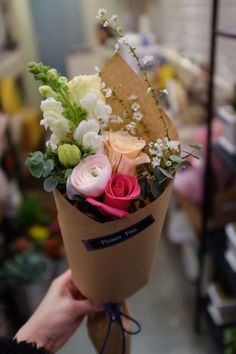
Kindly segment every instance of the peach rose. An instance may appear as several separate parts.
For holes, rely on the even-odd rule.
[[[116,172],[126,174],[131,174],[135,175],[135,169],[137,165],[150,162],[150,159],[148,155],[142,152],[142,149],[145,147],[146,143],[145,141],[136,137],[132,136],[126,131],[122,131],[120,132],[105,132],[103,136],[104,138],[104,142],[109,160],[112,166],[113,172]]]

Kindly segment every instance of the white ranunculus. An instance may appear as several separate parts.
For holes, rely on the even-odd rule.
[[[63,112],[63,108],[61,102],[56,101],[54,98],[50,97],[45,100],[41,102],[41,109],[43,113],[43,118],[40,122],[40,125],[42,125],[47,129],[49,128],[54,135],[53,140],[56,135],[59,139],[64,139],[69,131],[70,131],[69,122],[62,114]]]
[[[83,146],[86,148],[91,148],[93,152],[98,153],[98,152],[101,153],[103,152],[103,139],[101,135],[99,135],[95,132],[87,132],[83,137]]]
[[[87,92],[93,91],[97,93],[101,100],[105,100],[102,92],[100,87],[102,82],[100,77],[97,73],[93,75],[80,75],[76,77],[75,77],[70,81],[68,83],[69,92],[69,96],[72,102],[79,104],[81,99],[89,93]]]
[[[110,106],[106,104],[105,103],[104,101],[100,99],[100,97],[97,92],[93,91],[90,91],[89,93],[80,100],[80,103],[83,108],[87,110],[88,114],[88,119],[96,119],[101,125],[102,127],[103,123],[105,125],[108,123],[110,114],[112,113],[112,110]]]
[[[110,163],[106,155],[101,154],[91,155],[87,157],[78,164],[73,170],[70,176],[68,177],[66,187],[68,199],[73,199],[73,195],[81,195],[87,197],[98,197],[102,195],[111,176],[112,172],[112,168]]]
[[[76,129],[73,135],[73,138],[81,144],[83,143],[83,137],[86,133],[90,132],[94,132],[97,134],[99,133],[100,127],[99,123],[94,119],[91,119],[87,120],[83,120]]]

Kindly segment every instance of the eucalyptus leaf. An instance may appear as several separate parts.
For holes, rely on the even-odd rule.
[[[43,173],[44,165],[43,161],[38,162],[30,159],[27,159],[26,162],[26,166],[27,166],[29,171],[33,177],[39,178],[41,177]]]
[[[148,192],[148,186],[147,182],[143,181],[142,181],[139,183],[141,188],[141,193],[139,197],[140,200],[145,200],[147,198]]]
[[[154,180],[151,185],[150,190],[154,198],[158,198],[161,194],[163,190],[162,186],[160,186],[160,184],[156,181]]]
[[[171,179],[175,178],[174,177],[171,173],[172,172],[168,172],[170,171],[164,169],[160,167],[157,168],[161,171],[162,174]]]
[[[175,155],[171,155],[169,156],[169,160],[170,160],[175,163],[183,163],[185,160],[179,156]]]
[[[48,192],[49,192],[53,191],[56,187],[58,183],[54,177],[52,176],[48,177],[44,180],[44,190]]]
[[[53,160],[49,159],[45,161],[44,164],[43,173],[43,177],[47,177],[53,170],[54,168],[54,164]]]

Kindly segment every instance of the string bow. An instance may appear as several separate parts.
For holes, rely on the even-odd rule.
[[[126,348],[126,341],[125,334],[132,335],[137,335],[141,330],[141,326],[138,321],[126,314],[120,311],[120,305],[117,303],[111,303],[109,304],[105,304],[105,310],[108,317],[109,322],[108,323],[108,328],[105,340],[101,349],[100,354],[103,354],[110,336],[112,324],[114,323],[118,323],[120,327],[121,333],[121,354],[125,354]],[[123,323],[123,319],[126,319],[135,324],[136,328],[136,330],[129,330],[124,327]]]

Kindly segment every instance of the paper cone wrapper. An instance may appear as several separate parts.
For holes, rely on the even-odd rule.
[[[92,342],[97,353],[100,353],[101,349],[103,345],[107,334],[108,328],[108,317],[105,311],[94,315],[90,315],[88,318],[87,325],[88,332],[91,342]],[[112,323],[111,332],[106,346],[103,354],[121,354],[121,339],[122,337],[120,325],[116,322]],[[131,342],[131,336],[125,333],[125,354],[130,354]],[[120,306],[121,312],[129,316],[131,316],[127,303],[123,302]],[[132,327],[132,323],[124,317],[122,320],[123,325],[126,330],[131,331]]]
[[[65,246],[67,256],[75,284],[84,295],[96,303],[120,302],[132,295],[145,285],[148,280],[157,242],[160,236],[167,210],[172,187],[171,182],[159,198],[144,208],[140,209],[124,218],[104,223],[99,223],[82,213],[66,200],[63,195],[56,191],[54,193],[58,214],[58,218]],[[120,56],[115,55],[104,68],[102,76],[108,87],[117,87],[117,93],[126,102],[130,95],[137,95],[139,104],[142,108],[144,126],[139,127],[139,135],[148,140],[155,140],[159,137],[164,137],[165,132],[163,119],[168,127],[169,137],[174,140],[179,139],[174,127],[165,112],[155,105],[153,98],[147,95],[147,84],[133,72]],[[111,100],[107,102],[112,106],[113,114],[123,114],[123,109],[117,101]]]

